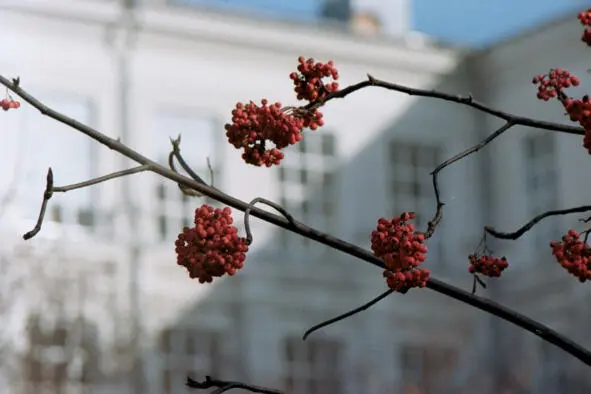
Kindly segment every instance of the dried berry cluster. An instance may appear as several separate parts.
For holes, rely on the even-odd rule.
[[[385,270],[383,274],[390,288],[399,292],[405,292],[414,287],[424,287],[429,277],[430,273],[429,269],[417,268],[426,258],[427,248],[424,244],[425,239],[424,234],[415,232],[414,225],[406,222],[415,218],[414,212],[405,212],[389,221],[383,217],[378,220],[377,227],[371,234],[371,248],[375,256],[383,260],[389,270]]]
[[[481,274],[485,276],[492,277],[500,277],[502,272],[508,267],[508,263],[505,257],[499,258],[491,256],[486,255],[478,257],[475,255],[469,255],[469,272],[473,274]]]
[[[7,99],[5,98],[1,100],[0,101],[0,106],[4,111],[8,111],[10,109],[18,109],[20,106],[20,102],[15,100],[11,98]]]
[[[317,108],[293,107],[282,108],[280,102],[269,105],[267,99],[261,99],[262,107],[252,102],[246,104],[238,102],[232,113],[232,123],[225,125],[226,135],[230,143],[236,148],[244,151],[242,158],[248,164],[268,167],[279,164],[285,156],[280,150],[290,145],[294,145],[302,139],[302,132],[305,127],[314,130],[324,125],[323,115]],[[311,58],[306,61],[300,56],[300,75],[292,72],[291,76],[296,84],[296,90],[301,89],[303,93],[298,93],[298,99],[325,97],[328,93],[338,89],[338,84],[334,83],[324,85],[322,78],[331,75],[336,79],[339,75],[331,61],[327,64],[315,63]]]
[[[591,26],[591,9],[587,9],[589,10],[579,13],[578,18],[583,26]],[[581,39],[584,42],[589,46],[591,46],[591,29],[587,28],[586,28],[583,33]]]
[[[337,91],[339,86],[337,82],[333,82],[325,84],[322,79],[330,76],[333,80],[338,80],[339,74],[332,61],[325,64],[319,62],[315,62],[313,58],[306,59],[301,56],[298,59],[299,64],[297,68],[300,73],[292,72],[289,79],[292,79],[295,86],[294,91],[296,92],[298,100],[305,100],[312,102],[319,100],[323,100],[329,93]]]
[[[577,86],[581,83],[579,79],[568,71],[560,68],[551,69],[549,73],[545,75],[540,74],[533,78],[532,83],[538,85],[538,89],[537,98],[545,101],[558,96],[562,93],[562,89],[571,87],[572,86]]]
[[[232,225],[231,209],[227,207],[223,209],[215,208],[208,205],[203,205],[195,211],[194,227],[190,228],[185,227],[175,243],[175,250],[177,254],[177,264],[184,266],[188,271],[191,278],[197,278],[200,283],[211,282],[214,277],[220,277],[227,273],[230,276],[235,274],[237,270],[243,267],[248,247],[246,239],[238,237],[236,227]]]
[[[582,240],[580,240],[580,234],[572,229],[570,229],[567,234],[562,237],[562,241],[555,242],[551,242],[552,253],[560,265],[564,268],[571,274],[578,278],[580,282],[584,282],[587,280],[591,280],[591,247]]]

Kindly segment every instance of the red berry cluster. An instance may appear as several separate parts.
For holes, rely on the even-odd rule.
[[[237,103],[232,113],[232,124],[225,124],[226,134],[229,141],[235,148],[245,150],[242,156],[246,163],[258,166],[264,165],[268,167],[279,164],[285,155],[278,150],[299,142],[302,137],[301,132],[304,126],[304,121],[302,117],[286,113],[282,108],[280,103],[269,105],[267,99],[261,99],[262,106],[257,106],[252,100],[249,104]],[[270,141],[275,145],[272,149],[267,146]]]
[[[580,84],[580,80],[575,76],[571,74],[568,70],[564,70],[560,68],[550,70],[549,74],[545,75],[540,74],[533,78],[532,83],[538,86],[537,98],[546,101],[552,98],[559,96],[563,89],[573,86],[577,86]]]
[[[185,227],[175,243],[175,250],[177,254],[177,264],[185,267],[188,271],[191,278],[197,278],[200,283],[211,282],[214,277],[220,277],[227,273],[230,277],[235,274],[237,270],[243,267],[248,247],[246,239],[238,237],[236,227],[232,225],[231,209],[227,207],[223,209],[215,208],[208,205],[203,205],[196,210],[194,219],[195,227],[191,228]]]
[[[232,123],[225,125],[226,135],[230,143],[237,149],[244,149],[242,157],[247,164],[269,167],[273,165],[278,165],[285,156],[280,150],[301,141],[302,136],[301,132],[305,127],[314,130],[324,125],[323,114],[316,108],[306,108],[282,107],[280,103],[269,105],[267,99],[261,99],[262,106],[258,106],[252,100],[249,104],[237,103],[232,113]],[[298,95],[298,99],[307,99],[311,101],[320,98],[324,98],[328,93],[338,89],[338,84],[334,83],[326,85],[322,82],[322,77],[331,76],[337,80],[338,74],[331,60],[328,64],[314,63],[313,59],[306,60],[300,56],[298,69],[301,74],[294,73],[290,74],[294,81]],[[270,142],[275,146],[269,147]]]
[[[578,18],[583,26],[591,26],[591,9],[588,9],[587,11],[579,13]],[[584,42],[589,46],[591,46],[591,29],[587,28],[586,28],[583,33],[581,39]]]
[[[4,111],[8,111],[10,109],[18,109],[20,106],[20,102],[12,99],[13,98],[8,99],[4,98],[5,99],[0,100],[0,106]]]
[[[582,240],[579,240],[580,235],[572,229],[570,229],[567,234],[562,237],[562,241],[555,242],[551,242],[552,253],[560,265],[564,268],[571,274],[578,278],[580,282],[584,282],[587,280],[591,280],[591,247]]]
[[[424,244],[425,239],[424,234],[415,232],[414,225],[406,222],[415,218],[414,212],[404,212],[399,217],[395,217],[391,220],[380,218],[377,224],[377,229],[371,233],[371,248],[375,256],[383,260],[389,270],[385,270],[383,275],[386,279],[388,285],[391,289],[403,293],[414,287],[424,287],[429,278],[430,270],[417,267],[426,259],[427,248]]]
[[[313,58],[305,59],[302,55],[298,59],[299,64],[297,68],[300,73],[292,72],[289,78],[293,80],[295,87],[294,89],[297,95],[297,100],[306,100],[310,102],[324,99],[330,93],[338,90],[339,86],[337,82],[333,82],[325,84],[322,79],[326,77],[331,77],[335,80],[338,80],[339,74],[332,61],[325,64],[320,62],[315,62]]]
[[[481,274],[485,276],[492,277],[500,277],[502,272],[508,267],[508,263],[505,257],[499,258],[485,255],[478,258],[476,255],[469,255],[469,272],[473,274]]]
[[[586,95],[579,99],[566,98],[563,102],[566,111],[572,121],[577,121],[584,129],[584,134],[583,145],[591,155],[591,101],[588,95]]]

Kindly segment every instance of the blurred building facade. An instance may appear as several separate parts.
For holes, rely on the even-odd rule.
[[[3,290],[0,311],[8,322],[0,339],[3,383],[13,392],[100,392],[181,393],[187,373],[199,380],[208,375],[286,389],[287,393],[379,393],[589,392],[580,363],[534,337],[427,289],[389,298],[359,315],[318,332],[302,343],[302,332],[315,324],[365,303],[385,290],[380,270],[253,219],[254,240],[244,269],[237,276],[201,286],[175,264],[174,241],[182,226],[190,224],[195,207],[210,200],[183,197],[175,184],[144,173],[53,196],[40,235],[26,242],[19,237],[35,225],[48,166],[52,167],[57,185],[75,183],[134,165],[111,151],[26,106],[2,114],[2,203],[0,215]],[[364,89],[324,107],[326,127],[306,132],[303,142],[287,150],[283,165],[273,169],[248,167],[225,139],[224,127],[236,102],[266,98],[288,105],[296,103],[289,77],[300,55],[335,61],[344,86],[364,80],[367,75],[413,87],[468,94],[496,108],[547,120],[566,121],[559,106],[537,102],[530,77],[556,64],[583,76],[588,65],[576,43],[581,31],[575,20],[564,21],[477,54],[439,45],[404,29],[384,34],[384,26],[371,7],[324,8],[349,21],[350,28],[314,23],[277,21],[152,0],[137,5],[133,11],[114,1],[8,2],[0,7],[4,38],[0,43],[2,76],[20,76],[23,87],[50,106],[164,163],[170,148],[169,138],[182,134],[182,154],[204,178],[208,178],[207,157],[211,160],[216,187],[247,202],[259,195],[279,203],[305,223],[366,248],[377,218],[416,210],[418,228],[424,228],[436,208],[429,173],[444,160],[478,143],[503,123],[464,106],[377,89]],[[442,197],[447,205],[441,225],[429,244],[428,265],[434,276],[470,290],[473,281],[466,269],[468,256],[479,244],[484,224],[512,231],[543,210],[583,205],[589,188],[573,169],[584,168],[587,157],[580,137],[513,129],[485,149],[451,166],[440,175]],[[585,329],[591,320],[583,305],[589,291],[553,262],[547,244],[576,223],[572,216],[546,220],[517,242],[490,243],[513,264],[502,280],[479,292],[546,323],[589,347]],[[243,233],[242,215],[235,213],[238,228]]]

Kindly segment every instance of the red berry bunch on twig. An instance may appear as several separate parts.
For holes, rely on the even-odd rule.
[[[3,98],[0,102],[0,106],[4,111],[8,111],[10,109],[18,109],[20,106],[20,102],[12,99],[11,97],[7,98]]]
[[[586,10],[588,11],[581,12],[579,13],[578,18],[583,26],[591,26],[591,9]],[[581,39],[584,42],[589,46],[591,46],[591,29],[587,28],[586,28],[583,33]]]
[[[335,80],[338,80],[339,74],[332,61],[325,64],[320,62],[315,62],[313,58],[305,59],[302,55],[298,59],[299,64],[297,68],[300,73],[292,72],[289,79],[292,79],[295,86],[295,90],[298,100],[306,100],[310,102],[324,99],[330,93],[338,90],[338,83],[336,82],[325,84],[322,78],[331,77]]]
[[[242,156],[246,163],[258,166],[264,165],[268,167],[279,164],[285,155],[278,150],[299,142],[302,137],[301,132],[304,126],[303,118],[286,112],[282,108],[280,102],[269,105],[267,99],[261,99],[262,106],[257,106],[252,100],[249,104],[237,103],[232,113],[232,124],[225,125],[227,139],[235,148],[245,150]],[[273,143],[275,147],[268,147],[269,143]]]
[[[383,217],[378,220],[377,229],[371,233],[371,248],[375,256],[383,260],[389,270],[385,270],[383,274],[389,287],[394,290],[403,293],[414,287],[424,287],[429,277],[430,273],[429,269],[417,268],[426,258],[427,248],[424,244],[425,239],[424,234],[415,232],[414,225],[406,222],[414,218],[414,212],[405,212],[389,221]]]
[[[280,102],[269,105],[267,99],[261,99],[262,107],[252,102],[246,104],[238,102],[232,113],[232,123],[225,125],[226,135],[230,143],[236,148],[244,151],[242,157],[247,164],[269,167],[273,165],[278,165],[285,156],[280,150],[301,140],[303,128],[314,130],[324,125],[323,115],[317,108],[293,107],[282,108]],[[334,83],[324,85],[322,78],[326,76],[338,77],[338,73],[331,61],[327,64],[318,63],[314,64],[312,59],[305,61],[301,56],[298,69],[302,74],[292,73],[291,76],[294,81],[298,95],[298,99],[314,100],[318,98],[323,98],[329,93],[338,89],[338,84]]]
[[[567,234],[562,237],[562,241],[552,242],[550,244],[552,252],[559,264],[571,274],[578,278],[581,283],[591,279],[591,248],[584,240],[580,240],[580,234],[571,228]]]
[[[481,274],[485,276],[492,277],[500,277],[502,272],[508,267],[508,263],[506,258],[504,257],[499,258],[492,256],[485,255],[478,257],[475,255],[469,255],[469,272],[473,274]]]
[[[245,254],[248,250],[248,245],[245,238],[238,237],[236,227],[232,225],[231,209],[227,207],[223,209],[215,208],[208,205],[203,205],[195,211],[194,227],[190,228],[185,227],[175,243],[175,250],[177,254],[177,263],[187,269],[191,278],[197,278],[200,283],[211,282],[214,277],[220,277],[226,274],[233,276],[237,270],[243,267],[245,259]]]
[[[581,83],[579,79],[568,71],[560,68],[551,69],[549,73],[545,75],[541,74],[533,78],[532,83],[538,86],[537,98],[546,101],[556,97],[561,98],[562,89],[571,87],[572,86],[577,86]]]

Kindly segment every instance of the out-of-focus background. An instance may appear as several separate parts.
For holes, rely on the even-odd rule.
[[[232,277],[201,285],[176,264],[174,242],[182,227],[191,223],[195,206],[213,201],[184,197],[174,184],[149,173],[137,175],[53,196],[40,235],[26,242],[20,237],[36,223],[48,166],[52,166],[56,185],[75,183],[133,165],[129,161],[25,105],[0,115],[0,393],[183,393],[186,374],[201,380],[205,375],[277,387],[290,394],[491,393],[590,393],[591,381],[588,367],[560,350],[504,322],[427,289],[391,296],[367,311],[313,334],[305,343],[300,336],[312,325],[363,304],[386,289],[377,268],[253,219],[254,240],[244,269]],[[366,248],[377,218],[416,210],[418,227],[423,229],[436,207],[429,173],[438,163],[477,143],[503,123],[499,120],[459,105],[376,89],[364,89],[324,107],[326,127],[306,132],[302,142],[287,150],[283,165],[270,169],[247,166],[225,138],[224,127],[236,102],[267,98],[290,106],[297,103],[289,77],[301,55],[323,61],[334,60],[344,86],[364,80],[368,72],[377,78],[414,87],[467,95],[505,111],[566,123],[561,105],[538,101],[530,78],[553,67],[565,67],[582,78],[581,94],[588,82],[589,51],[579,39],[583,29],[575,17],[589,1],[331,0],[0,0],[0,74],[20,78],[23,87],[47,104],[164,163],[172,138],[181,133],[184,157],[207,179],[206,157],[212,162],[216,187],[247,202],[258,195],[280,203],[302,221]],[[511,231],[545,210],[588,204],[591,186],[582,175],[591,164],[580,137],[521,128],[515,128],[483,150],[447,168],[440,176],[442,198],[446,203],[444,218],[429,246],[427,265],[435,276],[470,291],[467,256],[478,246],[484,224]],[[589,347],[589,287],[567,274],[552,258],[548,244],[571,228],[584,229],[575,216],[546,219],[516,242],[489,242],[489,246],[512,263],[502,280],[490,280],[482,294],[540,321]],[[235,212],[236,225],[243,234],[242,214]]]

